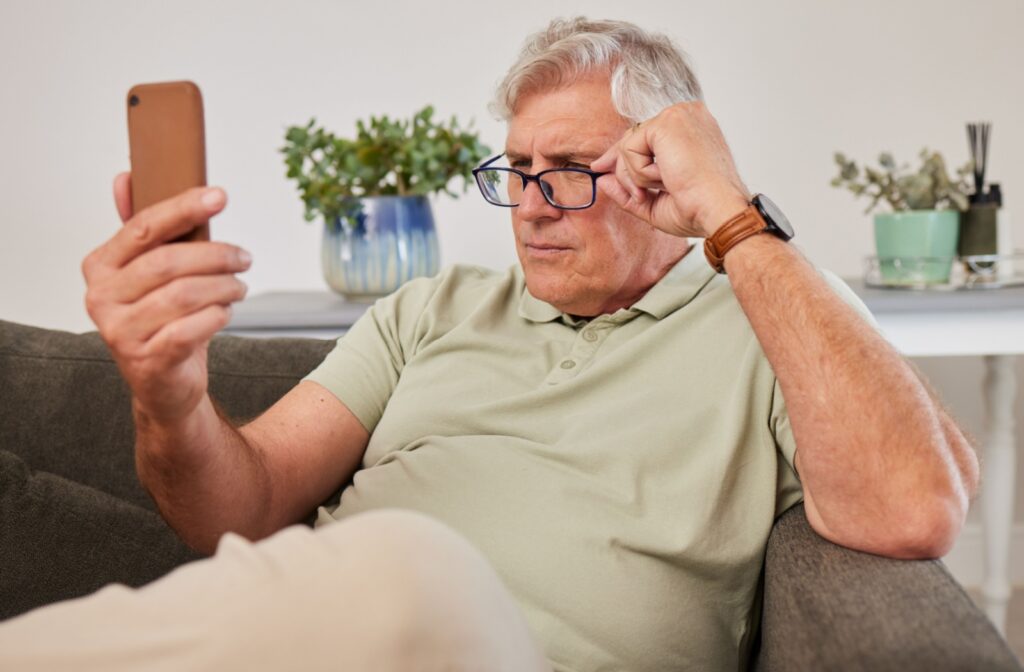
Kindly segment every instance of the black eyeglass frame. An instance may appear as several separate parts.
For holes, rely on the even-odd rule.
[[[600,177],[609,173],[580,168],[557,168],[547,169],[532,175],[517,169],[508,167],[492,167],[491,164],[506,155],[502,153],[487,160],[472,171],[474,178],[481,193],[487,202],[498,207],[519,207],[519,203],[511,204],[497,203],[490,199],[482,183],[480,173],[486,171],[503,171],[517,175],[522,179],[524,194],[530,182],[536,182],[538,187],[547,203],[556,208],[564,210],[582,210],[592,207],[596,201],[597,192],[596,181]],[[587,175],[591,178],[592,192],[590,201],[587,205],[579,206],[565,206],[554,203],[543,186],[541,180],[545,175],[557,172],[573,172]]]

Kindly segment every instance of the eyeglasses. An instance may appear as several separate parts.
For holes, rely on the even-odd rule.
[[[489,203],[503,207],[518,207],[529,182],[536,182],[545,200],[554,207],[567,210],[579,210],[591,207],[595,202],[597,193],[596,180],[607,173],[578,168],[557,168],[545,170],[533,175],[528,174],[514,168],[490,166],[505,155],[500,154],[488,160],[472,171],[482,195]]]

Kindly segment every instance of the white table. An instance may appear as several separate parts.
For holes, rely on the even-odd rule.
[[[1009,579],[1010,547],[1013,519],[1016,465],[1013,410],[1016,391],[1015,356],[1024,354],[1024,288],[922,292],[910,290],[865,288],[862,280],[846,280],[871,310],[889,341],[907,357],[959,356],[982,356],[987,367],[982,390],[986,407],[986,423],[984,436],[981,499],[985,554],[985,573],[983,595],[986,613],[1000,632],[1005,635],[1006,611],[1012,588]]]
[[[901,353],[910,357],[955,356],[983,356],[987,372],[983,390],[987,411],[981,497],[986,557],[983,590],[986,613],[999,630],[1004,634],[1007,605],[1010,595],[1009,560],[1015,486],[1014,403],[1016,388],[1014,357],[1024,353],[1024,288],[946,292],[920,292],[909,290],[882,290],[865,288],[861,280],[847,280],[878,320],[886,336]],[[283,336],[338,338],[368,309],[368,304],[349,302],[327,291],[261,293],[238,304],[226,332],[240,335],[264,337]]]
[[[252,296],[235,305],[231,320],[224,331],[229,334],[254,337],[299,337],[335,339],[344,334],[369,307],[370,303],[351,302],[332,292],[326,291],[285,291],[264,293]]]

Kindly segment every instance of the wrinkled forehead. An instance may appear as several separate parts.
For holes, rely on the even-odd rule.
[[[563,160],[568,162],[589,163],[601,156],[621,135],[605,133],[575,119],[561,119],[542,125],[525,125],[517,126],[511,121],[504,151],[509,161],[530,160],[542,157],[551,161]]]
[[[590,156],[593,161],[621,137],[630,124],[615,109],[611,100],[608,78],[593,78],[579,81],[568,87],[531,93],[520,98],[508,125],[506,152],[511,157],[532,157],[536,155],[547,157],[571,155]]]

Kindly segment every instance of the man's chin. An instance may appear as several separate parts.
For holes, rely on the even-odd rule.
[[[544,269],[537,269],[524,263],[523,268],[527,289],[533,297],[554,305],[566,295],[563,279],[559,276]]]
[[[565,313],[572,314],[580,314],[580,305],[567,281],[567,273],[558,274],[551,272],[525,270],[525,276],[527,289],[534,298],[549,304]]]

